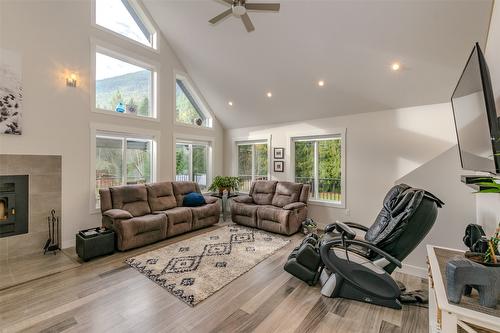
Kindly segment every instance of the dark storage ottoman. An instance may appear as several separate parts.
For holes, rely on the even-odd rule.
[[[76,251],[79,257],[85,261],[87,261],[92,258],[99,256],[110,254],[114,252],[115,244],[115,235],[113,231],[108,229],[102,230],[98,228],[93,229],[85,230],[80,231],[76,236]],[[97,234],[90,236],[84,236],[84,232],[90,231],[88,230],[95,230]]]

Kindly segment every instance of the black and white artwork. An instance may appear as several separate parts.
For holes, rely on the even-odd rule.
[[[22,113],[22,101],[23,97],[21,79],[21,58],[19,53],[4,49],[0,49],[0,134],[8,134],[21,135],[22,133],[21,119]]]
[[[274,172],[284,172],[284,161],[274,161]]]
[[[274,159],[284,159],[284,148],[274,148]]]

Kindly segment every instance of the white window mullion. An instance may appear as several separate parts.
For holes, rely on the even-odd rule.
[[[126,185],[127,183],[127,140],[126,138],[122,138],[122,185]]]
[[[318,151],[318,141],[314,141],[314,198],[318,199],[319,197],[319,170]]]
[[[256,177],[256,172],[255,155],[255,144],[253,144],[251,145],[252,149],[251,154],[252,167],[251,171],[252,175],[251,174],[252,182],[255,181]]]
[[[189,169],[189,180],[191,181],[195,180],[193,178],[193,145],[191,144],[188,145],[189,155],[188,167]]]

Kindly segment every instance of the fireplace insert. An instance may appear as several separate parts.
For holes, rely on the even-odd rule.
[[[27,233],[28,231],[28,209],[29,205],[28,200],[28,176],[26,175],[14,176],[0,176],[0,238]]]

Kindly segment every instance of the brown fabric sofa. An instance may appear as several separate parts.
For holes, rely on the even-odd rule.
[[[100,190],[102,221],[103,226],[113,229],[117,236],[117,248],[122,251],[149,244],[169,237],[218,223],[220,213],[220,208],[217,198],[205,196],[206,205],[198,207],[182,207],[183,199],[186,194],[192,192],[200,192],[198,184],[194,182],[161,182],[142,185],[130,185],[118,186]]]
[[[298,231],[302,222],[307,218],[307,203],[309,195],[310,186],[306,184],[302,184],[289,182],[267,181],[257,181],[252,184],[248,195],[234,198],[231,208],[231,213],[233,222],[247,226],[287,235],[291,235]]]

